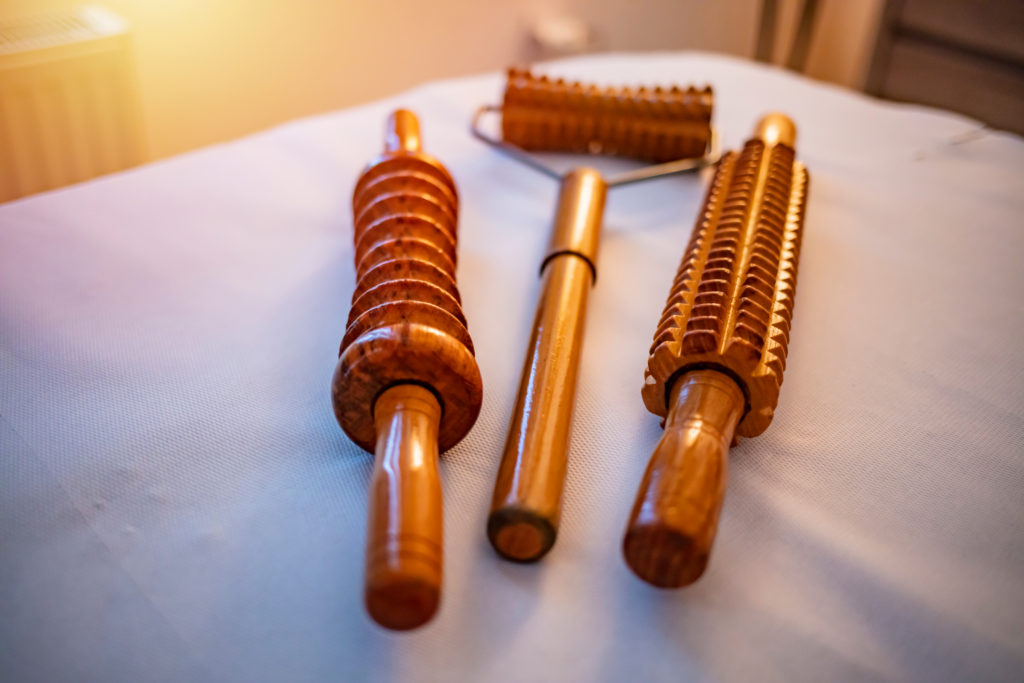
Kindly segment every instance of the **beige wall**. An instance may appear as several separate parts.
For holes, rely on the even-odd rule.
[[[528,26],[551,13],[583,18],[594,30],[597,50],[701,49],[750,56],[753,52],[760,6],[759,0],[638,0],[614,2],[579,0],[439,0],[432,2],[409,0],[91,0],[127,18],[133,27],[149,156],[157,158],[247,134],[290,119],[371,100],[431,79],[493,70],[529,58]],[[861,84],[882,0],[822,0],[821,28],[810,53],[808,74],[858,88]],[[0,19],[79,5],[82,0],[0,0]],[[779,41],[786,44],[800,0],[781,0]]]

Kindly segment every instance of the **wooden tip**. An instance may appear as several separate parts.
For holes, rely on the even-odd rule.
[[[638,577],[657,587],[676,588],[691,584],[701,576],[707,566],[725,493],[728,449],[744,406],[744,396],[738,385],[728,376],[715,370],[697,370],[687,373],[673,384],[665,432],[655,450],[638,491],[623,543],[623,552],[627,563]]]
[[[755,129],[754,137],[759,138],[769,145],[782,144],[795,149],[796,129],[794,122],[785,114],[774,112],[762,117]]]
[[[710,556],[708,548],[699,548],[690,535],[655,524],[637,524],[629,528],[624,538],[623,551],[627,564],[638,577],[650,584],[660,588],[678,588],[694,583],[705,571]]]
[[[433,393],[418,385],[402,384],[391,387],[381,394],[374,407],[377,436],[375,468],[370,490],[365,589],[364,595],[367,611],[377,623],[389,629],[406,630],[421,626],[432,618],[438,608],[442,583],[442,506],[438,462],[438,426],[442,409]]]
[[[377,566],[369,572],[365,590],[365,603],[367,611],[378,624],[393,630],[409,630],[419,627],[431,620],[439,607],[441,590],[441,572],[440,565],[412,556],[407,555],[397,559],[401,566],[400,570]]]
[[[422,147],[419,122],[417,117],[412,111],[405,109],[397,109],[391,115],[387,123],[385,147],[387,152],[409,152],[413,153],[420,152]]]
[[[511,561],[527,563],[539,560],[553,547],[556,539],[556,529],[550,520],[532,511],[506,507],[493,510],[488,518],[487,531],[490,542],[500,556]]]

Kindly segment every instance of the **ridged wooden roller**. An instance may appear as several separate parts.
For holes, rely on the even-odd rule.
[[[772,420],[782,382],[793,311],[797,269],[808,184],[806,167],[795,161],[795,127],[787,116],[772,113],[759,122],[755,134],[739,153],[728,153],[721,159],[673,285],[651,347],[642,395],[647,409],[665,419],[665,432],[644,475],[623,543],[627,562],[640,578],[660,587],[679,587],[699,579],[708,561],[725,492],[728,449],[736,436],[753,437],[763,432]]]
[[[509,68],[502,109],[502,136],[504,141],[530,151],[555,151],[619,156],[657,163],[702,156],[710,143],[713,94],[710,86],[699,89],[692,87],[604,87],[534,75],[528,70]]]
[[[370,493],[365,596],[367,610],[378,623],[392,629],[411,629],[428,621],[438,608],[442,579],[442,506],[437,455],[462,439],[475,422],[482,400],[481,380],[455,279],[458,198],[453,180],[442,164],[421,151],[418,121],[413,113],[399,109],[390,118],[384,154],[369,164],[357,182],[352,201],[357,282],[332,387],[334,411],[347,436],[376,457]]]

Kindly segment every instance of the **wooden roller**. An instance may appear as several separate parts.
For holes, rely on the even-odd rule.
[[[674,282],[652,344],[642,396],[648,410],[665,418],[665,431],[644,475],[625,535],[624,552],[627,563],[639,577],[658,587],[678,587],[697,581],[707,566],[725,492],[728,449],[736,434],[750,438],[763,432],[772,420],[783,377],[793,311],[797,269],[809,176],[803,164],[794,161],[796,129],[789,117],[774,113],[763,118],[741,152],[723,155]]]
[[[549,245],[541,260],[541,288],[515,406],[494,489],[487,530],[492,545],[503,558],[521,562],[537,561],[551,549],[556,539],[567,464],[570,431],[589,291],[597,278],[597,255],[606,196],[609,188],[699,168],[711,162],[705,155],[713,145],[713,130],[710,124],[713,96],[710,88],[604,88],[534,75],[527,71],[510,69],[501,107],[482,107],[472,125],[475,136],[535,168],[560,180],[560,192]],[[612,155],[659,163],[605,179],[596,169],[580,165],[562,176],[526,154],[522,150]],[[493,140],[477,126],[482,112],[501,112],[502,140]]]
[[[608,155],[659,163],[702,156],[710,144],[713,95],[711,87],[603,87],[533,74],[527,69],[509,69],[502,107],[502,136],[504,141],[526,150]]]
[[[401,630],[414,628],[428,621],[438,608],[442,581],[442,502],[437,455],[460,441],[474,424],[480,409],[482,394],[481,380],[455,280],[458,199],[452,178],[439,162],[421,152],[418,121],[412,112],[398,109],[390,118],[384,154],[369,164],[357,182],[353,195],[354,236],[357,282],[332,387],[334,412],[345,433],[362,448],[376,455],[369,499],[365,594],[366,609],[381,626]]]

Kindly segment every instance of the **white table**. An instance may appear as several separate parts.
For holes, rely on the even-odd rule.
[[[0,207],[0,671],[8,681],[233,681],[1021,680],[1024,660],[1024,140],[943,112],[889,104],[744,61],[696,54],[590,56],[549,66],[550,72],[612,83],[710,82],[717,89],[715,118],[728,148],[739,145],[765,110],[786,110],[799,126],[798,152],[813,176],[789,362],[776,420],[765,434],[733,448],[723,521],[709,572],[697,585],[679,592],[658,591],[634,579],[620,557],[621,535],[637,484],[661,429],[638,398],[647,348],[704,191],[701,178],[677,176],[610,194],[596,288],[591,300],[560,540],[538,566],[499,561],[485,540],[484,523],[538,288],[536,273],[554,203],[555,184],[471,139],[466,127],[475,105],[498,100],[504,78],[498,74],[431,84],[394,99],[294,123],[248,138]],[[347,441],[332,417],[328,388],[354,282],[348,200],[360,167],[379,150],[385,115],[400,104],[420,112],[427,149],[450,166],[462,194],[459,281],[485,384],[483,412],[471,435],[444,457],[446,564],[444,604],[435,622],[414,634],[394,635],[371,624],[360,603],[369,457]]]

